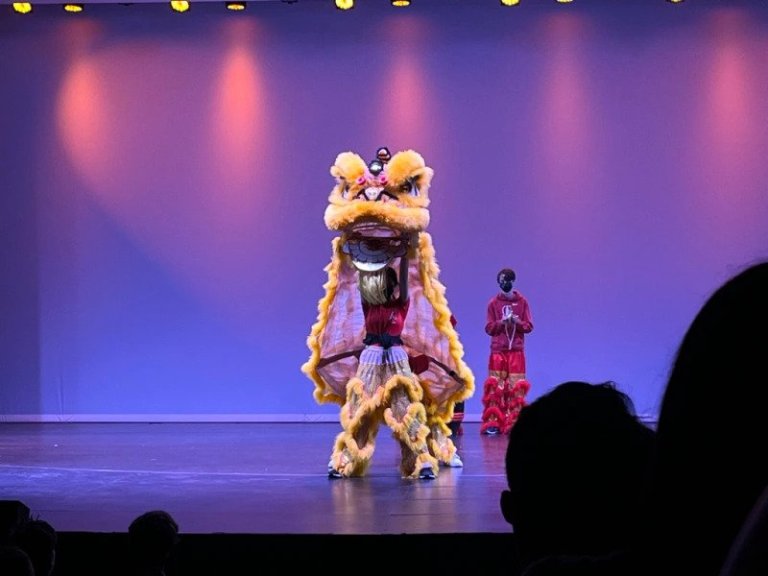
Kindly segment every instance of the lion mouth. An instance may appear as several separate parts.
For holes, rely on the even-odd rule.
[[[389,264],[393,259],[405,255],[408,248],[407,242],[400,232],[391,228],[374,223],[361,223],[353,226],[347,234],[342,246],[342,251],[350,256],[353,264],[358,270],[370,272],[380,270]]]

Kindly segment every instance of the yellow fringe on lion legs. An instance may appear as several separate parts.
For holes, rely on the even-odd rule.
[[[401,457],[400,470],[403,478],[417,478],[422,468],[429,466],[437,477],[438,471],[438,461],[430,454],[427,441],[430,430],[426,424],[426,412],[424,406],[421,402],[423,395],[421,388],[416,380],[402,375],[395,375],[385,384],[385,403],[388,407],[384,411],[384,420],[391,429],[393,437],[401,444]]]
[[[430,434],[428,438],[429,451],[442,463],[449,464],[457,450],[451,438],[451,430],[446,423],[451,421],[453,413],[452,409],[449,414],[445,410],[439,411],[434,404],[427,404],[427,425],[430,430]]]
[[[349,431],[345,430],[338,434],[335,440],[333,453],[331,459],[331,464],[333,468],[339,472],[345,477],[352,477],[363,476],[369,467],[375,446],[375,433],[371,434],[372,430],[379,427],[376,425],[369,428],[366,433],[366,444],[361,448],[353,436]]]
[[[340,420],[343,430],[336,436],[331,462],[332,466],[345,477],[364,475],[368,468],[375,448],[375,440],[382,417],[382,405],[384,397],[384,387],[374,389],[372,395],[366,394],[366,383],[358,377],[353,377],[347,384],[347,399],[340,412]]]

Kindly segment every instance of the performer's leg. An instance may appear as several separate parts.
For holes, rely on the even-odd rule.
[[[517,420],[520,411],[526,402],[525,399],[530,387],[525,377],[525,357],[523,351],[511,351],[506,353],[507,369],[509,373],[509,377],[504,389],[504,415],[502,432],[507,435]]]
[[[440,464],[451,467],[463,467],[463,463],[458,453],[457,445],[453,440],[451,436],[450,424],[444,423],[448,418],[447,413],[440,413],[434,406],[426,405],[427,413],[427,425],[430,430],[428,438],[428,444],[430,452],[437,459]]]
[[[483,412],[481,418],[481,426],[480,430],[481,434],[487,434],[491,435],[500,433],[503,425],[504,417],[504,387],[505,381],[508,375],[506,367],[506,360],[503,354],[499,353],[491,353],[489,360],[489,375],[484,384],[482,401],[483,407]]]
[[[329,476],[334,477],[342,476],[347,477],[364,475],[369,465],[375,449],[375,440],[382,415],[379,405],[379,394],[372,397],[365,392],[366,385],[360,378],[354,378],[347,384],[347,402],[342,406],[340,417],[343,430],[337,435],[329,466]]]
[[[462,433],[461,425],[464,415],[464,402],[455,403],[452,413],[447,405],[438,407],[425,398],[424,402],[427,415],[427,425],[431,431],[428,437],[428,443],[431,454],[437,458],[440,464],[452,467],[462,467],[463,465],[456,446],[456,437]],[[417,376],[427,371],[431,360],[425,355],[409,356],[409,366],[413,374]]]
[[[413,378],[397,375],[387,384],[387,399],[384,403],[390,406],[384,410],[384,420],[392,430],[394,438],[399,442],[401,449],[401,464],[400,469],[403,477],[432,479],[436,477],[438,471],[437,460],[429,451],[427,440],[430,430],[426,423],[426,410],[421,401],[421,393],[417,383]]]
[[[464,418],[464,401],[455,403],[453,414],[451,421],[448,426],[454,439],[459,436],[463,434],[463,429],[462,425]]]
[[[453,445],[453,452],[449,460],[441,460],[441,462],[450,467],[456,468],[463,467],[464,465],[460,455],[463,431],[462,423],[464,418],[464,402],[462,401],[455,404],[453,414],[447,426],[451,433],[451,437],[445,439]]]
[[[505,389],[506,403],[506,409],[502,433],[508,434],[516,422],[521,409],[526,405],[526,395],[530,388],[528,381],[521,375],[510,375],[510,385]]]

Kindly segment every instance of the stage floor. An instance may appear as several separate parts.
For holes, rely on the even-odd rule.
[[[479,423],[464,423],[464,433],[455,439],[465,468],[441,468],[437,480],[402,480],[397,469],[399,449],[386,427],[381,427],[372,466],[366,478],[328,479],[326,466],[339,424],[325,423],[1,423],[0,428],[0,500],[18,500],[30,507],[32,515],[48,521],[60,532],[124,532],[134,517],[150,509],[167,509],[175,518],[184,534],[401,534],[512,533],[499,511],[499,493],[505,488],[504,461],[506,438],[479,435]]]

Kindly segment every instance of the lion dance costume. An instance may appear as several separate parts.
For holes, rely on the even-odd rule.
[[[323,218],[328,229],[340,233],[332,241],[331,261],[325,268],[328,278],[318,305],[318,316],[306,341],[312,354],[301,370],[314,382],[314,399],[319,403],[339,403],[342,430],[335,439],[329,465],[330,477],[363,476],[369,468],[380,423],[386,423],[401,448],[400,472],[404,478],[435,478],[440,464],[449,465],[457,452],[449,428],[456,404],[470,397],[474,390],[474,376],[463,360],[463,351],[439,276],[431,235],[425,231],[429,223],[429,191],[433,173],[418,153],[410,149],[393,154],[381,147],[369,165],[353,152],[340,153],[330,171],[336,180]],[[366,331],[366,316],[361,300],[359,281],[362,275],[384,270],[399,261],[402,274],[407,274],[408,302],[396,312],[402,329],[395,334],[372,334]]]

